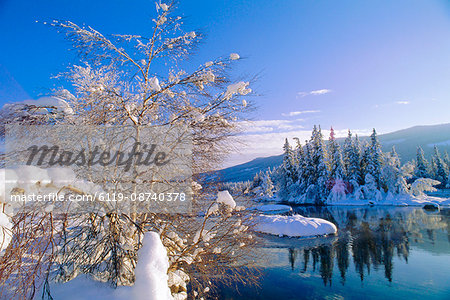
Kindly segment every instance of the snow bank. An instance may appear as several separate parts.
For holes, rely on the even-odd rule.
[[[167,273],[169,265],[166,248],[163,245],[158,234],[155,232],[149,232],[144,235],[143,246],[138,253],[138,263],[135,271],[136,279],[133,289],[133,299],[137,299],[148,300],[153,299],[157,300],[168,299],[172,299],[171,293],[168,284],[168,277]]]
[[[307,218],[300,215],[285,216],[276,215],[272,216],[261,215],[257,217],[257,223],[255,230],[259,232],[282,236],[297,237],[307,237],[332,234],[337,233],[337,227],[332,223],[326,220],[318,218]]]
[[[291,207],[287,205],[273,204],[270,204],[266,205],[262,205],[255,208],[257,210],[266,214],[279,214],[286,213],[292,211],[292,209]]]

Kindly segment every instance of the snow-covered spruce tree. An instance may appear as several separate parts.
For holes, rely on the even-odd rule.
[[[447,167],[447,169],[450,169],[450,157],[447,150],[445,150],[443,155],[442,158],[443,161]]]
[[[186,65],[186,60],[198,46],[202,36],[197,32],[185,32],[181,30],[182,18],[174,15],[174,4],[157,4],[157,11],[152,29],[142,35],[138,34],[106,36],[90,27],[81,27],[71,21],[55,21],[50,24],[66,36],[80,55],[80,62],[70,68],[68,72],[61,75],[73,86],[56,90],[54,95],[70,107],[70,116],[54,118],[50,123],[77,125],[130,125],[137,129],[147,126],[155,127],[180,124],[188,127],[193,134],[193,174],[204,172],[218,164],[231,148],[228,137],[236,133],[235,121],[242,120],[251,105],[240,96],[251,94],[248,81],[232,82],[227,71],[240,57],[236,53],[206,62],[191,71],[186,71],[182,66],[192,70],[192,66]],[[203,220],[197,218],[198,212],[205,209],[201,199],[210,199],[198,191],[192,215],[173,215],[152,213],[128,215],[119,213],[89,214],[67,221],[70,227],[62,226],[60,251],[57,260],[60,266],[59,278],[66,281],[80,273],[87,273],[114,286],[129,285],[134,282],[134,270],[143,232],[150,230],[159,232],[168,251],[171,271],[180,271],[189,274],[193,290],[203,291],[211,278],[227,280],[233,277],[238,280],[252,280],[252,276],[240,275],[245,269],[231,264],[249,248],[249,235],[245,233],[247,219],[243,212],[235,213],[233,209],[218,210],[213,214],[207,214]],[[53,110],[56,106],[27,105],[15,108],[11,118],[19,116],[23,109],[27,109],[27,118],[36,115],[42,115],[42,109]],[[195,232],[212,232],[207,238],[195,238]],[[119,188],[115,192],[126,192]],[[235,228],[238,221],[241,225]]]
[[[282,164],[280,170],[280,184],[278,189],[280,197],[285,200],[288,200],[290,195],[291,187],[295,181],[296,175],[296,170],[295,163],[294,152],[286,137],[283,149],[284,151]]]
[[[328,145],[328,149],[330,168],[330,177],[336,179],[344,179],[345,177],[344,164],[340,147],[336,140],[334,131],[333,127],[331,127],[329,141]]]
[[[354,143],[352,138],[352,134],[350,130],[348,130],[348,134],[344,141],[342,148],[342,154],[344,166],[344,170],[347,178],[349,173],[351,158]]]
[[[381,146],[378,140],[377,134],[374,128],[370,138],[370,142],[368,146],[365,151],[365,174],[371,174],[377,184],[377,188],[380,188],[380,178],[382,167],[382,155]]]
[[[295,159],[294,164],[295,162],[295,177],[296,181],[293,185],[291,189],[291,192],[293,196],[298,196],[302,194],[303,194],[305,188],[304,185],[305,160],[305,155],[303,147],[300,142],[299,138],[294,138],[295,142],[296,140],[296,145],[294,149]]]
[[[358,137],[356,134],[354,141],[351,140],[351,133],[349,130],[349,135],[346,139],[344,146],[345,148],[344,153],[346,164],[346,172],[347,178],[356,188],[356,185],[361,185],[363,182],[361,172],[361,145]]]
[[[445,187],[445,186],[447,182],[448,175],[445,164],[442,159],[438,149],[436,145],[434,147],[434,153],[432,158],[434,173],[434,179],[440,182],[441,183],[440,187]]]
[[[425,157],[423,149],[419,146],[418,148],[417,146],[416,164],[415,169],[414,176],[418,178],[429,178],[430,176],[429,171],[430,167],[428,162]]]
[[[314,200],[316,204],[323,204],[327,198],[329,192],[327,188],[327,182],[329,178],[328,166],[327,165],[328,161],[328,157],[326,149],[323,142],[323,137],[320,126],[314,126],[311,139],[312,151],[312,163],[314,167],[314,172],[312,175],[313,181],[315,185],[315,198]]]
[[[252,181],[251,187],[252,189],[261,186],[262,180],[262,171],[261,171],[257,173],[256,173]]]
[[[274,187],[269,171],[266,171],[264,174],[261,185],[263,195],[269,197],[269,198],[273,196],[273,191]]]
[[[305,141],[305,144],[303,153],[304,155],[302,167],[302,176],[299,180],[300,186],[300,194],[305,194],[310,186],[315,186],[314,176],[315,168],[312,158],[312,145],[310,141]]]
[[[384,190],[393,194],[403,194],[407,193],[408,189],[405,178],[402,173],[401,167],[400,160],[394,146],[393,145],[391,152],[383,156],[384,160],[381,175],[381,185]]]

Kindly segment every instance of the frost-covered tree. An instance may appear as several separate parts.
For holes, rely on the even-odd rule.
[[[363,198],[367,200],[379,201],[383,198],[382,197],[381,193],[377,186],[377,183],[374,177],[373,177],[370,173],[366,174],[365,179],[364,178],[365,183],[360,189]],[[356,196],[358,197],[356,198],[360,197],[362,196]],[[359,193],[359,191],[356,192]]]
[[[312,147],[311,143],[307,141],[306,143],[305,141],[304,151],[304,155],[302,171],[301,184],[301,189],[302,193],[306,192],[307,188],[311,185],[314,185],[315,183],[314,179],[315,167],[313,163]]]
[[[439,183],[441,182],[428,178],[419,178],[414,181],[411,185],[411,190],[412,194],[416,196],[420,196],[424,195],[426,191],[433,192],[437,190],[434,186],[441,184]]]
[[[273,191],[274,187],[269,171],[266,171],[264,174],[261,185],[262,191],[263,194],[268,197],[272,197],[273,195]]]
[[[350,130],[348,130],[348,134],[344,141],[342,148],[342,153],[344,165],[344,168],[346,177],[348,176],[351,158],[352,150],[353,152],[353,148],[354,142],[353,144],[352,134]]]
[[[381,183],[385,190],[394,194],[404,194],[408,192],[408,187],[405,179],[402,172],[401,167],[400,160],[394,146],[393,145],[391,152],[384,156],[384,161],[381,174]]]
[[[325,201],[328,195],[327,182],[329,178],[329,174],[327,165],[328,159],[327,152],[323,142],[323,137],[320,126],[314,126],[311,139],[312,151],[312,162],[314,167],[313,180],[316,184],[315,203],[321,204]]]
[[[291,187],[291,194],[295,196],[303,194],[305,182],[304,181],[306,169],[306,163],[305,150],[303,146],[301,144],[299,139],[298,138],[294,138],[295,142],[296,140],[296,145],[294,149],[295,159],[294,161],[295,165],[295,180],[296,180]]]
[[[370,145],[366,148],[365,153],[366,166],[365,167],[365,174],[371,174],[374,179],[376,183],[378,188],[380,187],[380,178],[382,167],[382,157],[381,146],[378,140],[377,134],[374,128],[370,138]]]
[[[329,161],[330,167],[330,177],[332,178],[336,178],[343,179],[345,174],[344,167],[344,161],[343,161],[341,149],[339,145],[336,140],[334,130],[331,126],[329,141],[328,146]]]
[[[241,57],[235,53],[210,60],[198,66],[189,65],[188,59],[199,45],[202,35],[193,31],[185,32],[182,28],[182,18],[174,14],[175,5],[159,3],[153,21],[144,34],[106,35],[90,27],[83,27],[69,21],[55,21],[50,24],[68,38],[81,59],[60,76],[68,86],[56,90],[51,101],[40,101],[7,106],[2,113],[1,123],[25,120],[30,124],[45,124],[117,126],[129,125],[137,131],[144,127],[184,126],[193,136],[192,170],[194,174],[208,171],[221,162],[233,146],[228,138],[238,132],[237,121],[242,120],[251,103],[241,97],[252,92],[249,81],[233,81],[228,71]],[[233,236],[229,234],[237,220],[229,221],[233,209],[201,221],[189,216],[165,215],[154,213],[128,215],[116,213],[83,215],[67,222],[78,226],[61,226],[62,234],[66,239],[60,249],[67,255],[58,260],[62,267],[60,278],[70,279],[80,272],[88,273],[115,286],[132,284],[134,280],[134,268],[144,232],[150,230],[160,232],[164,244],[168,250],[171,270],[181,270],[199,277],[192,278],[193,290],[205,290],[196,288],[213,278],[227,278],[225,268],[232,257],[244,250],[241,238],[248,236],[243,229]],[[215,228],[217,232],[207,241],[193,238],[198,228],[206,231],[206,227]],[[199,190],[193,215],[204,209],[204,203],[209,199]],[[150,179],[135,173],[133,185]],[[215,253],[214,247],[223,247],[228,250]],[[118,185],[115,192],[120,193],[128,192]],[[244,218],[238,218],[242,226],[246,227]],[[243,279],[237,270],[236,276]]]
[[[252,181],[252,183],[251,188],[255,188],[261,186],[262,180],[262,171],[261,171],[257,173],[256,173]]]
[[[429,172],[429,168],[430,168],[429,164],[425,157],[423,149],[419,146],[417,148],[416,163],[414,175],[418,178],[426,178],[430,176]]]
[[[450,157],[447,150],[445,150],[443,155],[442,158],[443,161],[447,167],[448,170],[450,167]]]
[[[280,195],[283,199],[287,199],[289,196],[291,187],[296,181],[296,174],[295,155],[293,150],[286,137],[285,142],[283,148],[284,152],[283,159],[280,171],[281,180],[280,185],[279,191]]]
[[[437,146],[434,146],[434,153],[432,158],[434,173],[434,179],[440,182],[441,182],[441,186],[445,186],[447,182],[448,173],[447,172],[445,164],[442,159],[438,149]]]
[[[346,176],[347,180],[351,181],[355,184],[362,184],[361,165],[361,145],[357,134],[353,142],[351,138],[351,133],[349,130],[349,134],[344,144],[344,159],[346,166]]]

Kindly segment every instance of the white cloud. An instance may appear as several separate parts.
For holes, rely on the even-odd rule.
[[[238,125],[242,131],[246,134],[251,133],[262,132],[266,132],[285,131],[299,129],[304,127],[299,123],[305,121],[302,119],[295,119],[293,120],[268,120],[246,121],[238,122]]]
[[[329,93],[332,91],[329,89],[322,89],[318,90],[315,90],[310,92],[311,95],[320,95]]]
[[[392,107],[396,105],[407,105],[411,104],[411,102],[406,100],[400,100],[402,101],[398,101],[382,104],[376,104],[372,106],[375,109],[381,108],[385,108]]]
[[[307,92],[299,92],[297,93],[298,97],[304,97],[309,95],[313,95],[314,96],[326,94],[331,92],[333,90],[327,89],[318,89],[320,90],[315,90]]]
[[[287,113],[282,113],[282,116],[289,117],[295,116],[308,113],[318,113],[321,111],[319,110],[306,110],[304,111],[295,111]]]
[[[408,101],[398,101],[394,103],[401,105],[407,105],[411,103]]]

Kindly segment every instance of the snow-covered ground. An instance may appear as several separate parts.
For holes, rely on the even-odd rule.
[[[318,218],[309,218],[298,215],[287,216],[275,215],[270,216],[266,215],[261,215],[257,217],[257,223],[255,230],[259,232],[282,236],[297,237],[309,237],[333,234],[337,233],[337,227],[332,223],[326,220]]]

